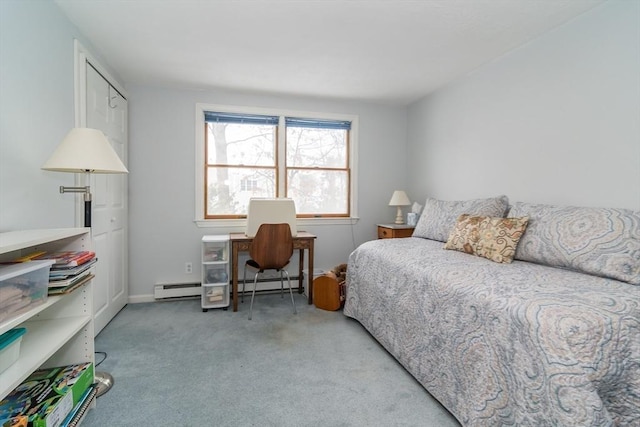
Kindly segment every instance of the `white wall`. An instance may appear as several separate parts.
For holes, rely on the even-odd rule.
[[[129,180],[130,186],[130,287],[131,301],[149,298],[156,282],[195,281],[199,279],[199,242],[202,235],[221,233],[228,230],[198,228],[194,223],[194,128],[195,102],[256,106],[356,114],[360,116],[359,165],[360,190],[358,208],[361,219],[353,228],[345,225],[305,227],[319,236],[316,245],[316,266],[328,268],[345,261],[353,247],[376,236],[375,223],[391,221],[395,212],[387,204],[393,190],[404,187],[406,155],[406,110],[354,103],[277,97],[262,97],[219,91],[184,91],[136,86],[129,88],[130,126]],[[74,174],[41,171],[41,166],[74,124],[73,38],[77,38],[104,66],[108,64],[67,19],[52,1],[0,0],[0,201],[0,232],[21,229],[71,227],[76,224],[74,205],[77,195],[58,193],[59,185],[74,185]],[[194,275],[184,275],[184,261],[194,262]]]
[[[301,227],[319,236],[315,245],[315,266],[326,269],[347,261],[348,254],[361,242],[376,238],[376,223],[392,221],[395,210],[387,205],[394,188],[404,188],[406,156],[406,110],[375,105],[289,97],[258,96],[226,91],[192,91],[132,85],[127,87],[130,97],[130,145],[129,150],[130,220],[130,293],[132,301],[144,300],[152,295],[154,285],[159,282],[167,283],[199,280],[200,240],[205,234],[222,234],[241,229],[200,228],[194,223],[195,177],[195,104],[202,103],[287,109],[307,111],[354,114],[359,116],[358,175],[359,180],[358,213],[361,219],[353,228],[347,225],[322,225]],[[194,271],[191,275],[184,274],[184,263],[193,261]]]
[[[221,91],[185,91],[139,86],[127,87],[130,97],[130,289],[133,299],[150,295],[156,281],[197,280],[197,268],[193,276],[184,276],[184,261],[198,262],[200,236],[221,231],[198,228],[194,223],[194,110],[197,102],[268,107],[355,114],[360,116],[359,165],[359,222],[354,226],[319,226],[307,228],[318,235],[316,265],[327,268],[344,261],[355,245],[375,237],[375,223],[391,221],[395,210],[386,206],[394,188],[406,188],[412,200],[422,201],[427,195],[450,199],[480,197],[505,193],[513,200],[640,209],[640,51],[638,22],[639,2],[613,1],[593,10],[411,106],[407,117],[405,109],[336,101],[251,95]],[[40,167],[74,123],[73,88],[73,37],[91,48],[53,3],[2,0],[0,10],[0,231],[30,228],[74,226],[74,195],[57,193],[58,185],[73,185],[73,175],[41,171]]]
[[[580,16],[561,27],[482,67],[470,75],[410,106],[408,116],[409,190],[422,200],[428,196],[452,200],[507,194],[512,201],[570,205],[619,207],[640,210],[640,1],[610,1]]]
[[[73,175],[41,171],[40,167],[74,124],[73,83],[73,33],[69,23],[52,2],[0,1],[0,63],[1,67],[0,94],[0,232],[25,228],[74,227],[74,210],[73,195],[59,195],[58,185],[73,185]]]
[[[77,37],[88,49],[90,45],[52,1],[0,0],[0,232],[23,229],[71,227],[75,226],[75,198],[80,196],[72,194],[59,194],[59,185],[74,185],[74,174],[42,171],[40,168],[74,124],[74,55],[73,40]]]

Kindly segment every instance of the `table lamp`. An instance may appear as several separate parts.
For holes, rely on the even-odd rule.
[[[73,187],[59,186],[60,193],[84,193],[84,227],[91,227],[91,204],[92,198],[90,190],[90,173],[97,173],[111,174],[116,173],[128,173],[128,171],[101,130],[87,128],[74,128],[66,136],[41,169],[51,171],[86,174],[86,187]],[[100,396],[110,390],[114,382],[113,378],[109,373],[96,371],[94,375],[97,385],[97,396]]]
[[[400,190],[396,190],[393,194],[388,206],[397,206],[397,212],[395,222],[395,224],[404,224],[402,212],[402,206],[410,206],[410,201],[408,197],[405,192]]]

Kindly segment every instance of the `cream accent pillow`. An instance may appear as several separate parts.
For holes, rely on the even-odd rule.
[[[481,216],[472,216],[468,214],[463,214],[458,217],[457,222],[444,247],[445,249],[456,250],[486,258],[497,263],[511,263],[515,254],[518,243],[524,232],[528,223],[528,217],[512,218],[504,218]]]

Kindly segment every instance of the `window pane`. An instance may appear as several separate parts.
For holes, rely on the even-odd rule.
[[[246,215],[248,202],[251,197],[276,197],[276,186],[275,169],[269,168],[245,168],[223,167],[207,167],[207,202],[206,215]]]
[[[287,196],[295,199],[297,214],[348,214],[348,174],[346,171],[308,170],[294,170],[288,170],[287,191]]]
[[[343,168],[347,168],[347,130],[337,129],[323,129],[292,127],[288,127],[286,131],[287,133],[287,167],[316,167]]]
[[[275,156],[276,126],[267,125],[222,123],[207,123],[207,158],[208,164],[222,164],[256,166],[275,166]]]

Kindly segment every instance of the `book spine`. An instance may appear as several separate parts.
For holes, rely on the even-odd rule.
[[[38,260],[54,260],[54,265],[50,268],[55,269],[76,267],[91,260],[95,257],[95,252],[89,251],[70,251],[66,252],[59,252],[37,256],[31,259]]]
[[[82,280],[67,286],[63,287],[58,287],[48,288],[48,296],[58,295],[63,294],[67,294],[72,292],[79,288],[89,281],[95,277],[92,273],[86,276],[83,276]]]
[[[94,258],[95,254],[96,253],[83,251],[76,254],[66,259],[63,258],[60,263],[56,263],[52,268],[61,268],[76,267],[85,263],[89,261]]]
[[[38,251],[21,257],[16,259],[15,262],[25,262],[30,261],[45,254],[45,252],[43,251]]]
[[[84,416],[96,397],[97,392],[97,388],[92,384],[85,392],[78,403],[67,417],[62,423],[59,427],[76,427],[84,417]]]

